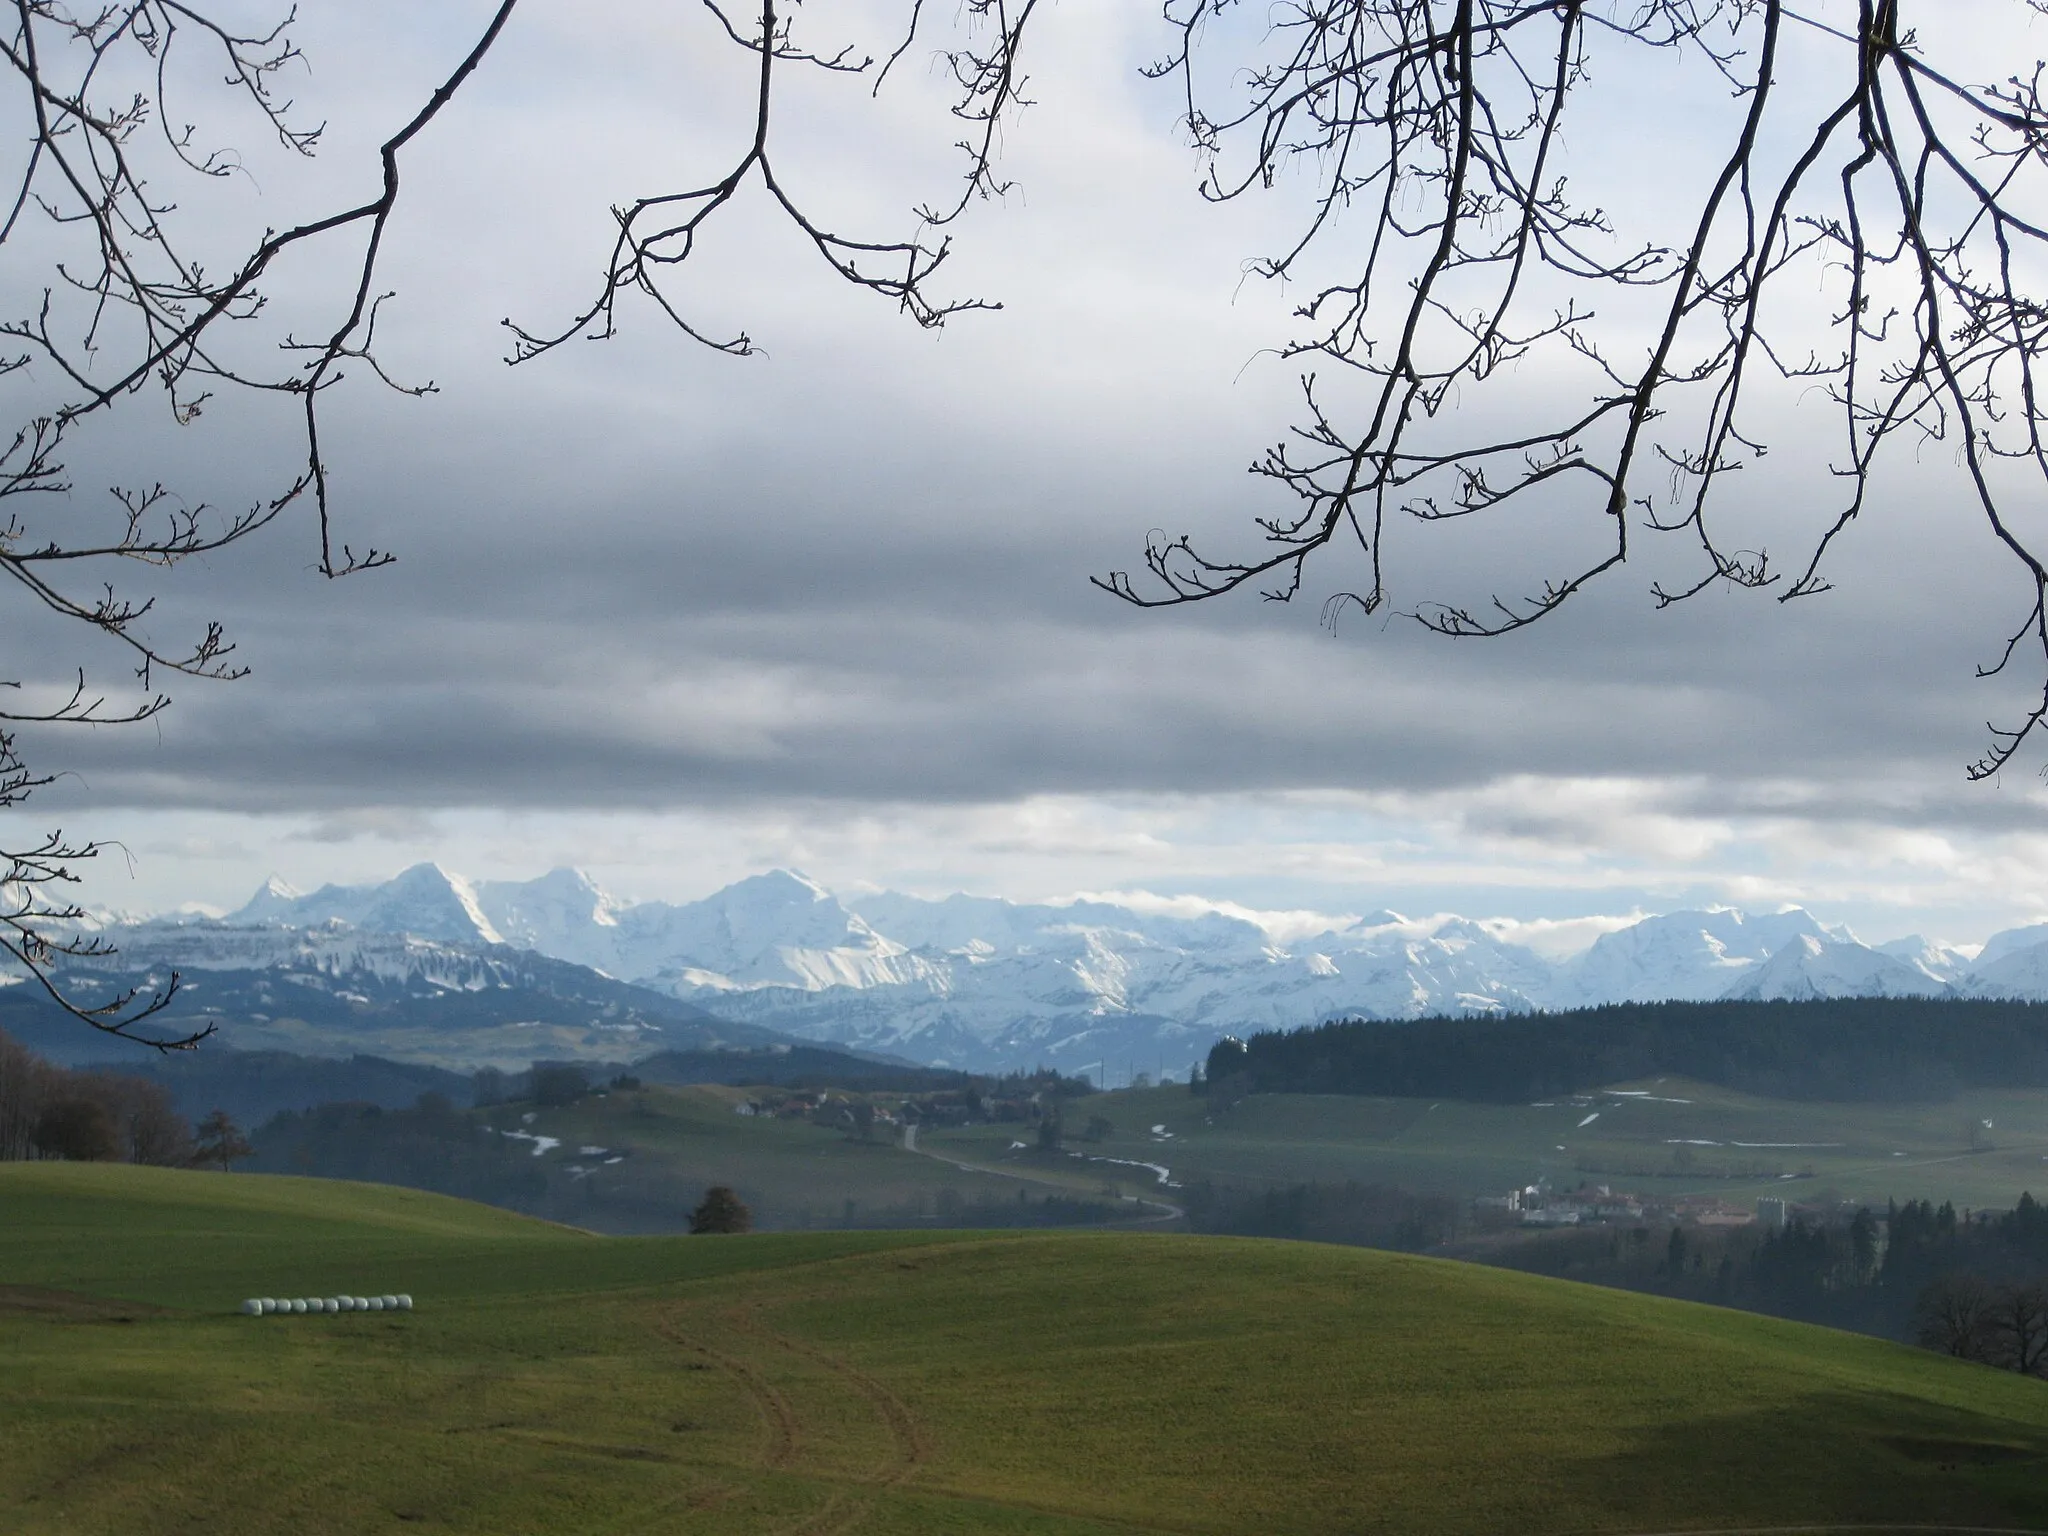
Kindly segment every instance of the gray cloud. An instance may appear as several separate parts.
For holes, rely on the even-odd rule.
[[[754,265],[729,251],[705,302],[762,333],[772,358],[747,364],[698,354],[636,315],[630,335],[506,373],[496,318],[565,307],[589,274],[602,204],[677,161],[677,134],[560,72],[537,97],[544,48],[529,39],[423,162],[401,241],[392,341],[407,377],[437,376],[445,393],[422,403],[363,393],[337,397],[330,448],[348,537],[401,551],[396,568],[332,585],[313,577],[302,524],[161,583],[164,631],[224,616],[257,672],[235,686],[189,685],[154,727],[35,739],[43,760],[75,769],[48,803],[305,814],[317,839],[379,834],[439,808],[666,809],[785,801],[846,806],[1327,790],[1473,794],[1512,779],[1649,781],[1657,815],[1996,832],[2042,825],[2038,796],[1965,789],[1959,767],[2022,694],[1969,676],[1994,649],[2013,584],[1943,498],[1943,465],[1903,466],[1834,568],[1841,589],[1794,606],[1720,593],[1668,614],[1651,613],[1649,579],[1685,562],[1670,542],[1525,636],[1447,643],[1396,619],[1316,621],[1336,574],[1288,608],[1248,600],[1142,615],[1095,593],[1085,577],[1135,560],[1152,525],[1250,548],[1252,515],[1275,506],[1241,469],[1286,423],[1295,385],[1284,366],[1246,361],[1276,335],[1286,296],[1239,288],[1236,263],[1263,234],[1233,212],[1214,222],[1187,191],[1187,164],[1126,95],[1075,123],[1048,112],[1019,132],[1018,204],[976,217],[960,275],[1012,305],[930,337],[819,278],[772,236]],[[1534,589],[1586,526],[1564,518],[1532,529],[1397,530],[1415,560],[1398,600]],[[232,503],[290,452],[271,415],[223,408],[202,437],[156,431],[100,444],[80,485],[105,484],[162,463]],[[1467,835],[1568,846],[1601,837],[1598,814],[1545,808],[1530,796],[1466,810]],[[1831,509],[1797,502],[1761,471],[1742,491],[1762,537],[1791,546]],[[907,206],[898,178],[831,158],[849,200]],[[76,653],[65,638],[24,636],[35,673],[58,675]],[[577,143],[602,129],[631,164],[593,170]],[[1087,133],[1103,147],[1093,175],[1059,158]],[[1812,472],[1825,450],[1792,443],[1778,464]],[[1055,59],[1048,88],[1099,65]]]

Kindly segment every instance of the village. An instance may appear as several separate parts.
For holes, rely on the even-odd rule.
[[[1600,1184],[1582,1182],[1570,1190],[1559,1190],[1547,1177],[1504,1194],[1478,1196],[1470,1202],[1475,1226],[1486,1232],[1512,1228],[1551,1229],[1606,1224],[1629,1225],[1658,1224],[1714,1230],[1754,1227],[1781,1232],[1794,1220],[1819,1225],[1839,1216],[1835,1201],[1794,1202],[1778,1196],[1765,1196],[1745,1205],[1711,1195],[1692,1193],[1669,1196],[1648,1196]]]

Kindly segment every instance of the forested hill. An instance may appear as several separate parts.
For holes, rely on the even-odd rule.
[[[1940,1101],[1969,1086],[2048,1087],[2048,1004],[2004,1001],[1869,998],[1839,1000],[1628,1004],[1550,1013],[1425,1018],[1411,1022],[1345,1021],[1221,1042],[1208,1058],[1210,1091],[1334,1093],[1518,1102],[1659,1074],[1681,1075],[1756,1094],[1793,1099],[1861,1101]]]

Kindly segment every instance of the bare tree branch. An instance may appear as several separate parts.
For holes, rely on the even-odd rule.
[[[1986,676],[2026,666],[2038,701],[2016,720],[1995,726],[1969,777],[1995,775],[2048,721],[2048,553],[2011,513],[2048,481],[2039,369],[2048,315],[2037,277],[2048,243],[2048,111],[2041,65],[1988,85],[1944,74],[1901,20],[1904,0],[1859,0],[1854,28],[1825,23],[1777,0],[1648,0],[1619,10],[1572,0],[1295,0],[1276,11],[1261,54],[1245,69],[1237,0],[1165,0],[1175,48],[1151,73],[1181,85],[1186,130],[1206,161],[1204,195],[1235,200],[1299,172],[1316,189],[1310,216],[1291,242],[1254,270],[1290,280],[1319,252],[1351,271],[1301,304],[1304,416],[1252,469],[1294,495],[1294,512],[1258,520],[1263,548],[1245,557],[1212,556],[1185,537],[1152,537],[1142,580],[1114,571],[1097,585],[1141,607],[1204,601],[1249,585],[1282,602],[1301,591],[1309,562],[1349,546],[1364,558],[1366,581],[1331,600],[1375,611],[1390,599],[1395,526],[1570,508],[1599,531],[1595,552],[1486,604],[1414,602],[1409,616],[1450,637],[1500,636],[1543,618],[1631,559],[1639,536],[1677,534],[1693,548],[1697,574],[1651,593],[1664,606],[1721,586],[1774,590],[1780,602],[1828,590],[1823,560],[1861,513],[1894,445],[1945,441],[1959,457],[1971,504],[2024,579],[2027,600]],[[1693,224],[1673,245],[1635,239],[1570,192],[1562,146],[1567,124],[1586,120],[1595,84],[1662,52],[1724,83],[1742,105],[1723,152],[1693,192]],[[1836,508],[1815,539],[1783,570],[1766,551],[1727,542],[1724,481],[1769,452],[1769,381],[1819,388],[1845,431],[1825,494]],[[1590,382],[1512,401],[1522,427],[1491,436],[1512,363]],[[1783,82],[1780,43],[1791,26],[1822,43],[1822,64]],[[1664,313],[1646,348],[1635,338],[1633,293],[1662,292]],[[1197,83],[1219,48],[1234,81],[1221,107]],[[1817,288],[1831,339],[1809,337]],[[1660,192],[1687,196],[1678,172],[1659,168]]]

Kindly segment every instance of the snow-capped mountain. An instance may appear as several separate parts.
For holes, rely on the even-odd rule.
[[[772,985],[792,985],[808,992],[842,985],[856,989],[917,984],[926,977],[903,945],[882,936],[825,890],[801,876],[780,870],[742,880],[699,902],[680,905],[653,902],[627,908],[618,916],[616,971],[684,994],[693,991],[720,993]]]
[[[1801,932],[1782,945],[1722,994],[1732,1000],[1807,1000],[1836,997],[1925,996],[1944,989],[1924,971],[1902,960],[1854,942],[1832,941]]]
[[[457,944],[501,944],[503,938],[483,912],[476,887],[430,863],[412,866],[382,885],[355,887],[328,885],[303,896],[273,876],[250,901],[227,920],[234,925],[284,924],[307,929],[336,921],[367,932],[411,934],[416,937]]]
[[[1724,909],[1708,911],[1683,911],[1645,919],[1629,927],[1601,936],[1587,951],[1561,968],[1549,998],[1553,1006],[1587,1006],[1624,1001],[1701,1000],[1721,997],[1789,941],[1800,938],[1842,939],[1847,933],[1828,930],[1801,909],[1762,917]]]
[[[110,926],[101,931],[116,953],[65,962],[66,991],[88,1000],[115,996],[135,985],[158,991],[175,970],[180,982],[168,1008],[148,1018],[142,1032],[164,1038],[215,1025],[230,1046],[336,1057],[361,1052],[448,1067],[522,1067],[538,1057],[627,1061],[660,1051],[791,1045],[789,1038],[758,1026],[732,1023],[669,993],[620,981],[573,962],[499,944],[462,943],[355,927],[337,918],[306,927],[183,918]],[[96,1039],[48,1005],[36,988],[8,998],[7,1032],[68,1060]]]
[[[1413,919],[1385,911],[1282,944],[1243,915],[1150,911],[1104,901],[1035,904],[961,895],[934,901],[887,891],[843,900],[804,876],[780,870],[747,878],[695,903],[619,903],[577,870],[557,870],[531,881],[472,882],[423,864],[380,886],[328,887],[304,896],[273,880],[225,924],[147,925],[166,954],[185,943],[197,954],[285,946],[299,964],[357,943],[380,955],[370,935],[402,933],[468,952],[510,943],[697,1003],[721,1017],[812,1039],[884,1050],[937,1064],[983,1068],[1056,1064],[1073,1071],[1099,1061],[1180,1071],[1221,1034],[1306,1025],[1337,1016],[1405,1018],[1440,1012],[1520,1011],[1670,999],[1955,995],[2048,998],[2048,924],[1995,935],[1978,955],[1911,937],[1874,948],[1798,909],[1762,915],[1723,909],[1663,913],[1603,936],[1579,955],[1552,962],[1458,916]]]
[[[1874,946],[1877,952],[1903,961],[1923,974],[1928,980],[1947,986],[1970,974],[1975,967],[1972,952],[1965,948],[1936,944],[1916,934]],[[2043,932],[2041,941],[2048,942],[2048,932]]]
[[[1412,1016],[1424,1013],[1534,1008],[1549,974],[1541,959],[1467,924],[1355,926],[1289,949],[1276,948],[1258,926],[1233,918],[1162,919],[1099,906],[1008,906],[970,937],[957,926],[962,910],[920,915],[899,896],[890,904],[902,926],[930,941],[903,957],[916,980],[894,987],[797,989],[782,986],[727,993],[706,1001],[723,1014],[810,1038],[838,1040],[945,1064],[1046,1062],[1069,1068],[1102,1059],[1184,1068],[1223,1033],[1289,1027],[1339,1015]]]

